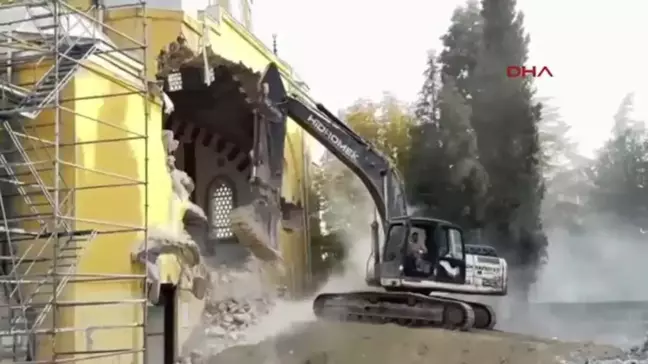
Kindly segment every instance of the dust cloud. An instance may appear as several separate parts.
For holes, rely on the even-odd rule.
[[[349,198],[343,190],[331,189],[328,196],[333,202],[330,213],[337,214],[336,218],[347,220],[349,228],[340,233],[345,250],[347,259],[343,263],[343,268],[341,273],[331,276],[316,294],[299,301],[289,300],[275,297],[269,305],[268,312],[258,318],[254,323],[247,326],[239,332],[239,338],[234,342],[219,345],[214,341],[223,341],[219,339],[208,339],[205,345],[213,347],[208,353],[213,356],[232,346],[254,345],[274,337],[291,334],[300,329],[309,323],[315,321],[315,317],[312,311],[312,301],[317,294],[325,292],[342,292],[362,289],[366,289],[365,278],[367,263],[371,253],[370,224],[373,218],[374,206],[368,192],[354,198],[355,202],[353,206],[348,205]],[[262,295],[262,290],[259,285],[253,282],[263,280],[263,271],[250,269],[245,272],[246,277],[232,278],[232,272],[227,273],[229,277],[227,283],[218,282],[218,290],[222,292],[225,285],[234,289],[227,292],[226,296],[235,298],[239,301],[243,301],[243,296],[258,296]],[[277,355],[272,348],[267,348],[264,354],[270,361]],[[362,188],[359,180],[355,179],[352,183],[358,189]],[[256,286],[257,294],[248,292]],[[249,291],[243,295],[243,290]],[[224,299],[220,296],[219,301]]]
[[[565,340],[592,340],[625,346],[641,342],[644,333],[638,331],[629,336],[627,326],[639,317],[629,317],[626,309],[622,321],[622,330],[611,337],[592,337],[592,333],[610,333],[610,321],[601,322],[601,312],[575,305],[570,308],[556,308],[545,302],[586,302],[624,299],[628,300],[645,298],[632,288],[641,279],[631,265],[639,264],[642,253],[636,249],[637,241],[619,230],[593,230],[576,238],[564,232],[551,231],[550,258],[531,294],[513,284],[507,297],[485,297],[484,300],[498,308],[503,330]],[[256,355],[263,358],[253,362],[276,364],[313,350],[333,355],[345,347],[341,342],[325,351],[321,346],[329,340],[348,334],[351,326],[343,326],[340,332],[326,329],[328,324],[313,325],[312,296],[300,302],[278,300],[267,315],[245,330],[245,339],[235,344],[241,351],[223,351],[224,358]],[[332,207],[334,211],[339,211],[353,228],[345,230],[342,235],[347,254],[342,273],[330,277],[319,292],[341,292],[366,288],[365,277],[368,260],[371,252],[370,223],[373,219],[373,204],[368,195],[358,203],[353,206]],[[645,363],[646,348],[632,349],[622,356],[614,355],[613,359],[595,359],[576,351],[574,357],[568,356],[561,363],[588,363],[607,364],[625,362]],[[462,345],[470,338],[470,351],[466,346],[456,345],[456,350],[444,350],[449,353],[475,353],[480,356],[492,350],[490,345],[498,336],[488,337],[488,350],[480,351],[477,347],[480,337],[478,333],[461,339]],[[365,342],[369,334],[383,333],[387,329],[364,331],[357,328],[364,333],[360,342]],[[434,340],[440,342],[453,338],[451,334],[443,333]],[[507,344],[511,352],[528,354],[529,350],[514,350],[516,344]],[[540,344],[543,348],[561,344],[556,340]],[[511,276],[524,275],[524,272],[510,271]],[[290,337],[283,345],[277,337]],[[398,346],[391,346],[387,352],[397,351]],[[307,337],[314,332],[318,333],[316,339]],[[409,335],[417,335],[411,329]],[[523,341],[527,346],[530,339]],[[436,332],[432,331],[426,337]]]
[[[339,233],[346,252],[346,256],[341,273],[332,275],[317,293],[300,301],[280,301],[273,307],[272,311],[257,324],[246,331],[246,344],[255,344],[271,337],[289,333],[294,330],[301,328],[303,324],[314,321],[315,317],[312,311],[312,299],[320,293],[329,292],[343,292],[355,290],[368,289],[365,282],[366,268],[371,252],[371,237],[370,224],[373,219],[374,204],[368,193],[359,194],[355,199],[355,203],[352,207],[347,203],[349,199],[345,191],[332,188],[326,192],[328,198],[332,201],[330,213],[335,218],[345,219],[350,227]],[[365,189],[356,177],[351,182],[352,188],[358,190]]]
[[[556,229],[548,231],[549,242],[549,258],[539,273],[538,279],[526,299],[513,288],[508,297],[502,298],[497,306],[502,320],[499,328],[509,331],[567,340],[583,340],[628,347],[642,342],[648,328],[648,303],[648,291],[642,286],[643,279],[648,273],[645,257],[648,253],[648,247],[642,234],[635,228],[631,228],[610,217],[597,217],[595,221],[577,233]],[[517,274],[512,270],[511,276]]]
[[[535,288],[534,296],[536,301],[564,302],[592,302],[648,300],[648,290],[643,289],[648,270],[645,257],[648,256],[648,235],[644,235],[643,239],[638,236],[637,229],[626,226],[619,222],[614,223],[610,218],[605,221],[602,217],[597,224],[581,234],[575,235],[562,230],[558,230],[549,232],[550,243],[549,248],[549,259],[541,274]]]
[[[371,224],[374,220],[380,224],[380,220],[376,214],[375,205],[369,194],[358,178],[354,176],[349,181],[347,191],[334,188],[327,189],[325,193],[331,202],[331,208],[329,212],[335,220],[346,221],[346,228],[338,233],[346,252],[346,257],[341,274],[331,276],[318,293],[329,292],[342,292],[356,290],[366,290],[370,289],[367,285],[365,279],[372,255]],[[349,203],[348,191],[353,191],[353,204]],[[378,232],[382,232],[381,226]],[[383,236],[379,236],[380,242]]]

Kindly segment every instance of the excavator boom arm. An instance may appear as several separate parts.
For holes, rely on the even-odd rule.
[[[390,219],[407,215],[407,206],[404,185],[401,177],[398,172],[385,156],[320,104],[316,104],[296,95],[288,95],[283,83],[282,77],[276,64],[270,63],[266,69],[258,84],[263,101],[266,106],[266,116],[276,124],[285,123],[288,116],[324,146],[329,151],[358,176],[369,192],[375,204],[383,224],[383,228],[387,228]]]
[[[401,176],[385,156],[322,106],[321,105],[311,106],[306,102],[295,96],[287,96],[281,106],[285,113],[325,147],[329,151],[359,177],[373,199],[384,226],[390,218],[407,215],[407,207],[404,187]]]
[[[266,69],[258,85],[261,92],[266,111],[267,119],[274,120],[275,124],[286,122],[289,117],[318,141],[339,160],[349,168],[362,182],[372,198],[379,214],[386,237],[390,220],[396,217],[407,217],[407,206],[403,181],[398,172],[384,155],[323,106],[310,101],[310,99],[296,95],[288,95],[283,85],[282,77],[276,65],[271,63]],[[374,272],[372,281],[378,282],[380,273],[379,265],[380,261],[379,226],[375,220],[371,225]]]
[[[373,275],[366,278],[369,285],[397,288],[406,292],[353,292],[320,294],[314,299],[313,308],[316,316],[337,319],[381,322],[407,323],[419,326],[440,326],[466,330],[473,327],[491,329],[495,323],[494,311],[487,305],[453,298],[429,296],[406,291],[421,288],[403,285],[405,258],[398,259],[398,255],[381,259],[377,224],[372,224],[373,256]],[[409,219],[403,181],[398,172],[384,155],[321,105],[296,95],[288,95],[283,85],[281,75],[275,64],[269,64],[258,86],[262,92],[268,118],[276,123],[285,123],[288,117],[317,140],[329,151],[357,175],[369,192],[381,217],[383,229],[388,229],[393,218],[404,217]],[[385,248],[392,243],[400,247],[407,235],[397,233],[391,240],[385,230]],[[436,284],[438,289],[449,286],[458,287],[464,285],[438,282],[435,272],[433,277],[423,280]],[[383,271],[383,264],[388,268]]]

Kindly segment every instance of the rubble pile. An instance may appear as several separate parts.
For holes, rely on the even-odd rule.
[[[633,346],[619,355],[599,357],[592,357],[585,355],[580,351],[577,351],[571,354],[568,359],[563,360],[561,364],[648,364],[648,334],[642,344],[637,346]]]
[[[203,326],[199,328],[201,339],[193,340],[191,353],[192,363],[197,363],[204,358],[213,356],[230,347],[247,343],[247,333],[257,325],[263,317],[268,316],[282,297],[281,290],[275,289],[276,285],[266,282],[262,263],[255,258],[251,258],[243,269],[236,269],[223,265],[210,272],[212,291],[207,294],[203,315]]]
[[[211,302],[206,308],[206,317],[210,324],[206,331],[207,337],[220,338],[224,338],[233,343],[237,342],[245,338],[244,331],[249,327],[257,323],[260,316],[268,314],[273,303],[265,298],[259,298],[251,300],[238,300],[234,298],[230,298],[219,302]]]

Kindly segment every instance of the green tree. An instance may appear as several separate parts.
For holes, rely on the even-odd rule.
[[[375,207],[365,187],[353,173],[329,153],[323,156],[319,190],[321,194],[322,206],[322,219],[327,234],[333,234],[336,238],[361,243],[368,236],[370,231],[369,225],[373,220]],[[400,171],[405,171],[409,158],[408,154],[410,149],[411,129],[414,118],[410,111],[409,107],[389,94],[385,95],[379,103],[367,100],[360,100],[339,113],[351,129],[352,129],[390,159]],[[365,247],[370,248],[370,244],[368,240]]]
[[[507,65],[526,65],[529,39],[523,27],[523,15],[516,11],[516,2],[512,0],[482,0],[483,35],[481,47],[473,77],[474,86],[472,103],[473,111],[472,124],[478,136],[480,160],[488,172],[490,184],[488,194],[489,201],[486,213],[488,217],[486,233],[488,240],[502,251],[512,266],[525,267],[527,272],[534,272],[536,267],[545,259],[547,240],[542,228],[540,211],[544,190],[538,124],[541,119],[541,105],[532,101],[534,93],[532,79],[509,79],[506,75]],[[534,280],[533,275],[521,278],[528,283]]]
[[[460,93],[452,79],[446,79],[439,92],[434,112],[438,114],[436,121],[419,125],[417,143],[412,145],[411,157],[421,161],[410,168],[408,183],[413,185],[413,202],[417,202],[425,209],[425,213],[457,222],[468,228],[476,228],[483,218],[483,206],[488,184],[488,178],[486,172],[480,163],[477,153],[477,139],[470,122],[471,110],[465,99]],[[419,109],[419,115],[423,115],[425,111]]]
[[[359,100],[349,107],[341,112],[342,119],[357,133],[376,147],[390,159],[403,174],[408,162],[408,153],[411,143],[411,130],[414,119],[409,107],[389,93],[385,93],[382,100],[378,102],[367,100]]]
[[[582,230],[584,218],[587,212],[587,202],[591,180],[590,176],[591,160],[583,156],[578,152],[577,145],[570,137],[570,126],[562,118],[557,108],[549,106],[550,100],[546,98],[542,101],[543,107],[542,118],[539,125],[539,131],[542,154],[542,167],[547,189],[543,201],[542,207],[544,224],[548,228],[560,228],[567,229],[573,232],[578,232]]]
[[[615,118],[611,137],[599,152],[595,168],[594,189],[592,193],[592,199],[593,207],[599,211],[604,211],[617,216],[620,220],[642,229],[648,229],[648,147],[647,136],[644,124],[632,118],[633,104],[633,95],[628,93],[621,103]]]
[[[442,65],[441,70],[444,77],[448,77],[454,80],[458,91],[464,98],[470,99],[475,87],[473,75],[475,70],[482,45],[483,21],[480,11],[480,7],[477,1],[471,0],[464,6],[460,6],[455,10],[451,19],[451,24],[448,30],[441,38],[444,48],[439,57],[439,61]]]
[[[433,215],[444,218],[448,217],[443,213],[443,197],[450,188],[447,176],[449,162],[446,158],[439,123],[439,102],[441,86],[440,72],[440,65],[434,52],[429,52],[427,62],[427,67],[424,74],[424,82],[419,95],[414,112],[416,120],[411,130],[411,146],[405,176],[410,204],[415,207],[417,213],[425,215]]]
[[[461,224],[467,229],[479,231],[483,218],[488,182],[488,176],[479,159],[477,134],[472,126],[472,96],[474,85],[474,72],[481,45],[483,23],[478,4],[471,0],[467,5],[456,9],[449,30],[441,37],[444,47],[438,58],[434,53],[430,53],[417,107],[416,114],[419,124],[413,138],[411,156],[412,160],[408,181],[410,185],[413,202],[421,206],[426,214],[451,220]]]

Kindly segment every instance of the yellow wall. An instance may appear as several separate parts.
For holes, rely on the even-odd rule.
[[[88,170],[76,170],[76,187],[81,189],[76,194],[76,218],[85,220],[110,222],[112,226],[88,222],[79,223],[77,229],[119,230],[167,223],[170,211],[166,201],[171,194],[171,182],[165,167],[165,156],[161,141],[161,118],[160,107],[138,93],[123,96],[85,99],[75,103],[75,109],[79,114],[75,119],[76,141],[80,143],[99,140],[132,139],[112,142],[83,144],[77,147],[77,163],[81,166],[123,176],[127,179],[104,175]],[[79,271],[85,273],[108,274],[126,274],[143,273],[131,263],[130,254],[135,244],[142,240],[143,234],[136,231],[101,235],[87,248],[79,263]],[[98,325],[131,325],[142,322],[142,304],[132,303],[99,307],[89,306],[77,309],[75,313],[75,326]],[[124,281],[81,283],[75,286],[76,299],[88,300],[134,300],[142,298],[143,288],[137,279]],[[75,346],[77,350],[103,350],[143,346],[140,329],[96,330],[92,338],[92,347],[88,347],[87,333],[76,334]],[[74,80],[75,97],[79,99],[102,95],[121,94],[135,91],[111,78],[99,76],[89,71],[82,71]],[[87,119],[100,120],[141,135],[148,135],[148,142],[132,133]],[[96,189],[92,186],[124,184],[128,186]],[[149,168],[147,177],[145,168],[146,143],[148,147]],[[145,184],[136,182],[148,180],[148,198]],[[123,360],[129,362],[133,359],[127,356]],[[147,107],[151,115],[146,119]]]
[[[217,23],[210,19],[206,21],[209,31],[209,41],[215,52],[234,62],[241,62],[252,69],[261,72],[269,62],[276,62],[285,77],[286,86],[290,91],[293,87],[290,67],[280,60],[257,39],[235,21],[225,12],[221,12],[221,19]],[[201,23],[178,12],[150,9],[147,11],[148,19],[149,48],[147,57],[148,61],[149,77],[153,78],[156,70],[156,57],[160,49],[166,46],[182,32],[193,49],[198,49],[202,27]],[[301,159],[305,154],[300,152],[304,133],[293,121],[289,119],[285,153],[286,159],[290,161],[285,171],[283,190],[284,197],[290,201],[297,202],[302,200],[302,180]],[[288,263],[294,276],[288,278],[288,282],[299,282],[304,275],[302,262],[305,252],[304,234],[300,232],[290,233],[280,230],[280,242],[283,255],[289,259]],[[142,31],[142,19],[128,9],[110,11],[105,19],[108,24],[123,33],[141,37]],[[112,37],[116,42],[124,38],[114,33]],[[295,286],[302,286],[300,282]],[[294,262],[292,258],[299,259]]]
[[[117,230],[119,225],[141,227],[148,225],[167,224],[179,206],[167,206],[171,190],[171,183],[165,167],[165,157],[161,141],[161,113],[160,104],[138,94],[109,97],[134,90],[104,69],[100,75],[90,70],[81,70],[66,88],[63,97],[77,100],[67,102],[65,106],[74,112],[61,112],[63,123],[60,134],[63,141],[81,143],[75,147],[61,147],[62,160],[80,167],[64,167],[63,174],[67,187],[78,189],[69,201],[74,201],[74,217],[80,220],[75,229]],[[142,322],[142,304],[134,301],[141,298],[142,288],[135,279],[116,281],[70,283],[61,299],[86,301],[131,301],[127,304],[93,305],[62,310],[56,315],[58,326],[95,327],[88,331],[57,335],[56,351],[91,351],[124,348],[141,349],[143,339],[139,328],[99,329],[103,325],[132,325]],[[79,260],[77,273],[85,274],[143,274],[141,267],[131,263],[130,252],[143,236],[133,231],[101,235],[85,248]],[[236,62],[240,61],[256,71],[261,71],[270,62],[277,62],[286,77],[286,87],[291,88],[290,76],[291,70],[226,14],[218,25],[210,22],[210,40],[216,52]],[[148,56],[149,80],[154,76],[156,54],[182,31],[195,48],[198,43],[198,23],[181,14],[168,11],[150,10],[148,23],[149,43]],[[289,121],[285,153],[286,166],[284,171],[283,194],[286,199],[296,203],[302,201],[304,177],[303,159],[307,153],[302,148],[304,134],[293,121]],[[301,232],[290,233],[280,229],[280,245],[289,267],[291,287],[300,287],[304,268],[305,234]],[[106,22],[133,37],[140,37],[143,27],[131,9],[109,13]],[[96,169],[141,181],[145,180],[145,141],[141,139],[125,140],[136,135],[99,123],[96,119],[143,135],[148,128],[148,200],[144,184],[106,188],[93,187],[131,183],[123,179],[91,171]],[[180,311],[200,307],[201,303],[191,299],[184,286],[183,302]],[[39,78],[44,69],[25,69],[20,73],[21,81]],[[44,112],[34,123],[53,122],[53,112]],[[41,136],[53,139],[54,127],[39,128]],[[138,354],[120,357],[120,363],[137,363]],[[51,346],[42,344],[39,348],[42,359],[48,357]],[[188,322],[183,322],[180,344],[189,332]],[[110,37],[123,46],[132,45],[113,33]],[[199,319],[200,310],[192,309],[190,322]],[[107,357],[93,362],[114,362],[115,357]],[[106,139],[121,139],[121,141],[94,143]],[[32,158],[42,158],[33,151]]]
[[[56,115],[54,110],[45,110],[34,120],[21,120],[25,128],[24,133],[31,136],[42,140],[19,138],[20,142],[27,152],[30,161],[35,162],[52,161],[55,155],[55,151],[50,144],[55,140],[56,130],[53,124]],[[56,243],[53,239],[43,239],[18,243],[18,249],[15,254],[24,259],[51,259]],[[60,147],[60,159],[65,162],[73,162],[75,157],[74,147],[69,146],[73,140],[73,115],[63,112],[57,114],[62,126],[59,132],[59,139],[64,146]],[[31,297],[34,303],[46,303],[51,299],[51,295],[46,293],[54,291],[51,283],[21,286],[23,297]],[[34,83],[51,67],[50,63],[45,62],[36,67],[26,67],[16,70],[17,82],[21,84]],[[35,275],[47,273],[53,261],[47,260],[40,262],[19,265],[19,274],[28,280]],[[51,163],[40,163],[33,166],[38,172],[43,185],[55,187],[54,173]],[[74,168],[61,165],[58,185],[62,190],[74,186]],[[44,196],[39,194],[30,196],[37,212],[41,214],[54,214],[52,207],[46,203]],[[61,308],[57,317],[57,325],[61,327],[70,327],[72,323],[72,310],[68,308]],[[61,205],[61,213],[65,215],[73,208],[73,199],[67,198],[64,190],[59,197]],[[29,175],[29,171],[26,167],[15,168],[15,172],[21,176],[22,182],[36,184],[37,180]],[[47,353],[51,351],[51,340],[44,335],[39,337],[41,353]],[[40,231],[38,221],[33,220],[24,222],[21,227],[29,231]],[[69,300],[73,296],[69,284],[58,297],[59,300]],[[34,214],[22,200],[17,206],[20,214]],[[67,88],[60,96],[61,100],[73,98],[73,88]],[[46,329],[51,327],[53,318],[49,315],[39,329]],[[57,337],[57,346],[65,345],[65,334]],[[62,102],[63,107],[71,107],[73,102]],[[17,128],[13,128],[18,132],[24,132]],[[37,289],[37,294],[31,294]]]
[[[146,189],[144,184],[110,176],[104,173],[119,174],[135,181],[145,182],[145,138],[129,140],[134,134],[108,126],[105,122],[145,136],[146,131],[146,108],[150,114],[148,119],[149,151],[148,156],[150,163],[148,179],[154,182],[147,187],[151,196],[168,196],[170,192],[170,180],[165,169],[165,157],[161,142],[161,118],[159,105],[118,81],[105,71],[103,76],[82,68],[61,94],[62,99],[75,100],[64,102],[58,114],[60,122],[59,139],[62,145],[60,155],[62,175],[58,185],[62,190],[59,200],[69,202],[62,205],[62,214],[76,219],[75,230],[97,230],[105,232],[86,245],[81,245],[76,271],[79,275],[100,274],[112,278],[99,282],[70,282],[57,299],[82,303],[104,301],[120,301],[125,303],[117,305],[83,305],[61,308],[56,317],[56,327],[66,329],[56,335],[56,352],[111,350],[128,348],[139,349],[143,348],[141,330],[143,306],[141,279],[115,280],[116,275],[142,274],[138,266],[131,263],[130,254],[134,244],[143,239],[143,234],[132,229],[146,227],[145,195]],[[54,110],[44,111],[35,121],[26,120],[27,133],[51,141],[55,139]],[[165,198],[149,198],[148,224],[168,221],[169,207],[160,204]],[[43,240],[30,244],[24,244],[22,248],[32,247],[26,257],[52,257],[52,242],[42,251]],[[37,68],[20,69],[18,82],[36,81],[50,65]],[[51,358],[52,348],[47,337],[43,336],[39,338],[39,360]],[[29,151],[31,161],[52,160],[54,149]],[[54,186],[53,172],[44,171],[39,174],[46,185]],[[42,272],[48,269],[50,263],[44,263],[22,274]],[[124,363],[134,362],[136,355],[131,354],[121,356]],[[39,329],[51,328],[52,316]],[[101,329],[104,325],[129,327],[114,329]],[[50,207],[39,207],[42,213],[52,212]],[[22,146],[29,149],[39,142],[26,143]],[[113,362],[114,357],[95,361]],[[118,230],[132,230],[124,233],[110,233]],[[35,203],[43,202],[44,198],[34,198]],[[35,224],[25,224],[25,228],[35,228]],[[96,97],[130,93],[115,97]],[[71,328],[90,330],[72,332]],[[47,295],[41,295],[42,300],[50,299]],[[74,189],[74,193],[68,194],[66,189]],[[52,165],[38,166],[42,170]],[[131,186],[109,187],[118,184]],[[111,142],[97,142],[102,140],[115,140]]]

